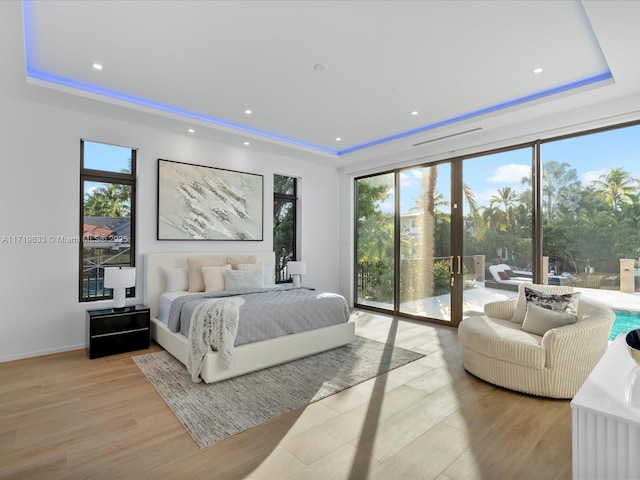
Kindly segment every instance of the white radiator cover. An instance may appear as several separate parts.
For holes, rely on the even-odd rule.
[[[572,458],[573,478],[582,480],[593,479],[640,479],[640,405],[638,397],[632,394],[640,388],[638,377],[640,369],[631,359],[626,350],[625,335],[621,334],[616,339],[571,402],[572,414]]]

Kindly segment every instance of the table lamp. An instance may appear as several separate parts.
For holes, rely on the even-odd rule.
[[[113,290],[114,309],[123,309],[125,305],[126,288],[134,287],[136,279],[136,267],[109,267],[104,269],[104,287]]]
[[[306,263],[303,261],[289,261],[287,264],[287,270],[288,274],[292,277],[293,281],[293,286],[298,289],[301,285],[301,275],[306,274]]]

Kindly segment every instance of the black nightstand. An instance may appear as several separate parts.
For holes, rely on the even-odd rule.
[[[104,309],[88,310],[86,316],[87,321],[88,353],[91,359],[109,355],[148,348],[150,344],[150,309],[144,305],[135,305],[116,310],[112,308]]]

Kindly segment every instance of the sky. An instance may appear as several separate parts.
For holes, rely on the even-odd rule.
[[[115,172],[120,172],[124,169],[129,167],[131,155],[131,148],[124,147],[94,142],[84,141],[84,163],[85,168]]]
[[[632,127],[624,128],[542,144],[543,166],[546,161],[566,162],[577,170],[578,177],[585,186],[615,167],[622,167],[635,178],[640,178],[640,125]],[[526,185],[521,184],[521,179],[529,174],[531,163],[531,150],[527,148],[464,160],[463,165],[463,180],[475,192],[478,204],[486,205],[499,189],[508,186],[517,192],[525,191]],[[422,190],[419,169],[401,172],[401,212],[405,213],[414,205]],[[438,167],[438,192],[443,194],[447,200],[451,197],[448,192],[450,175],[450,168],[448,164],[443,164]],[[393,201],[390,197],[383,206],[383,211],[393,212]]]
[[[84,141],[84,167],[87,168],[112,172],[121,172],[122,170],[130,167],[131,149],[129,148],[88,141]],[[86,181],[84,185],[85,191],[85,195],[90,194],[97,188],[104,184],[103,183]]]

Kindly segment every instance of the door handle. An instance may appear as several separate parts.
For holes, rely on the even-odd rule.
[[[454,261],[454,256],[451,256],[449,257],[450,261],[450,275],[453,275],[454,273],[453,263]]]
[[[458,264],[457,274],[460,275],[461,273],[461,266],[462,262],[461,260],[461,256],[457,256]]]

